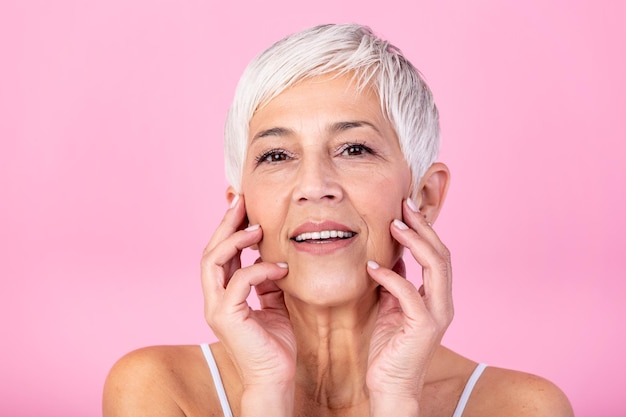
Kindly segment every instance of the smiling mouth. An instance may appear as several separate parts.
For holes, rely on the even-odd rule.
[[[302,233],[291,239],[295,240],[296,242],[317,243],[328,243],[333,242],[338,240],[347,239],[354,237],[356,233],[348,231],[332,230],[324,230],[317,232],[308,232]]]

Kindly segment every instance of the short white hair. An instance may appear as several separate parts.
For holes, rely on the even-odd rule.
[[[248,146],[249,123],[255,112],[289,87],[305,79],[331,73],[341,74],[352,73],[359,89],[369,86],[373,87],[379,96],[382,109],[395,130],[402,151],[412,173],[414,197],[420,178],[437,158],[439,150],[439,117],[431,92],[418,71],[402,54],[399,49],[375,35],[369,27],[355,24],[335,24],[317,26],[291,35],[277,42],[250,62],[241,77],[226,121],[224,143],[226,178],[236,190],[240,191],[243,166]]]

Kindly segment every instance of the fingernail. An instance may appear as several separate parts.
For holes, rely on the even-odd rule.
[[[380,265],[376,262],[372,260],[371,260],[367,262],[368,267],[369,267],[374,270],[379,269]]]
[[[235,194],[234,198],[233,199],[230,204],[229,208],[233,209],[232,208],[236,205],[240,198],[239,194]]]
[[[275,264],[281,268],[286,268],[284,269],[288,268],[288,264],[283,262],[278,262]]]
[[[414,212],[419,212],[419,210],[418,208],[411,198],[407,198],[406,201],[409,208]]]
[[[250,226],[245,229],[243,229],[247,232],[251,232],[256,230],[260,228],[260,226],[259,224],[255,224]]]
[[[397,219],[394,219],[393,223],[398,229],[403,230],[408,230],[409,228],[405,223]]]

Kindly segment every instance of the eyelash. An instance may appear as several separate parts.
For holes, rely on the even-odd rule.
[[[368,154],[376,155],[376,153],[369,147],[364,144],[366,143],[347,143],[338,148],[339,155],[340,154],[342,154],[352,148],[360,148],[361,152],[370,153]],[[345,155],[348,156],[361,156],[361,154],[357,155]]]
[[[272,149],[263,153],[255,158],[257,166],[263,163],[272,163],[281,162],[284,160],[275,160],[269,159],[278,156],[291,157],[291,155],[286,151],[282,149],[276,148],[277,149]]]
[[[255,158],[256,164],[258,166],[264,163],[277,163],[285,161],[285,159],[276,160],[272,158],[281,157],[292,158],[292,155],[284,149],[276,148],[264,152]],[[336,151],[338,155],[343,155],[344,152],[348,151],[352,148],[359,148],[361,153],[357,155],[344,155],[349,157],[352,156],[356,157],[361,156],[364,152],[372,155],[376,155],[376,152],[371,148],[365,145],[365,143],[346,143],[337,148]]]

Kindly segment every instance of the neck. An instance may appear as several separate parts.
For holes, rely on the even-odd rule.
[[[285,301],[288,308],[298,344],[297,375],[297,401],[308,408],[326,409],[331,415],[333,410],[340,415],[346,415],[347,409],[357,409],[368,406],[368,397],[365,383],[368,361],[369,343],[377,313],[378,291],[372,291],[353,304],[338,306],[314,306],[286,296]],[[324,415],[317,411],[314,415]]]

